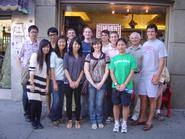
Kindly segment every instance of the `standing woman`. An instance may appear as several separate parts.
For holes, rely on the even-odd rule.
[[[127,131],[127,121],[129,113],[129,107],[131,100],[131,95],[133,88],[133,83],[132,79],[134,75],[134,71],[136,70],[137,66],[135,59],[133,56],[127,53],[126,54],[127,43],[125,39],[121,38],[117,41],[116,45],[118,49],[119,53],[119,54],[112,58],[109,66],[110,72],[111,77],[113,82],[112,85],[112,97],[113,107],[113,111],[115,122],[113,130],[115,132],[119,132],[120,126],[120,118],[119,120],[120,112],[120,105],[122,109],[122,113],[123,119],[121,125],[121,131],[122,133],[126,133]]]
[[[49,82],[48,75],[49,65],[49,61],[50,53],[49,55],[50,49],[50,43],[48,40],[44,39],[40,41],[39,48],[39,49],[37,53],[33,53],[30,60],[30,65],[29,69],[30,73],[30,78],[28,82],[27,89],[28,98],[30,102],[31,119],[32,123],[32,127],[35,129],[42,129],[43,127],[40,121],[42,106],[42,100],[45,98],[43,98],[46,94],[48,91],[48,80]]]
[[[102,51],[102,43],[99,39],[95,38],[92,43],[92,53],[88,54],[85,59],[84,70],[86,77],[86,78],[89,82],[88,91],[89,89],[89,110],[90,118],[92,125],[92,129],[96,129],[97,127],[102,128],[104,127],[103,122],[103,102],[104,94],[106,91],[106,87],[105,80],[107,79],[109,72],[108,68],[108,64],[110,61],[109,57],[105,55]]]
[[[76,128],[80,128],[80,115],[81,109],[80,100],[82,83],[83,73],[84,57],[82,53],[82,47],[80,39],[79,39],[76,37],[72,39],[70,44],[69,47],[69,52],[65,54],[64,59],[64,71],[65,75],[64,80],[64,84],[66,96],[67,110],[67,118],[68,116],[67,128],[72,128],[72,96],[74,93],[75,105],[76,122],[75,126]]]
[[[64,54],[66,52],[67,48],[67,42],[65,37],[64,36],[60,36],[58,39],[56,47],[55,46],[53,53],[52,51],[50,59],[51,77],[52,80],[51,85],[51,90],[52,100],[52,104],[50,112],[49,117],[51,120],[54,126],[58,126],[58,124],[62,122],[62,111],[63,105],[64,87],[64,82],[63,84],[64,76],[63,60]]]

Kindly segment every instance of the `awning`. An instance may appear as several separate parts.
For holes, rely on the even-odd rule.
[[[19,11],[24,13],[28,13],[28,6],[29,0],[0,0],[0,11]]]

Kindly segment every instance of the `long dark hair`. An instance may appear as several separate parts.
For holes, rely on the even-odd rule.
[[[41,72],[43,68],[43,64],[45,59],[45,61],[47,66],[47,74],[49,69],[50,64],[49,60],[50,62],[50,50],[48,54],[47,53],[44,60],[44,56],[42,49],[43,48],[49,46],[51,50],[51,46],[49,41],[45,39],[43,39],[40,41],[38,53],[36,54],[38,54],[37,57],[37,62],[39,66],[39,69]]]
[[[83,52],[82,54],[82,46],[80,38],[76,37],[74,37],[71,41],[69,45],[69,55],[74,56],[73,53],[73,46],[74,42],[76,42],[80,45],[80,49],[78,51],[79,56],[82,56]]]
[[[67,40],[65,36],[60,36],[57,41],[57,42],[56,46],[54,50],[57,55],[59,58],[63,58],[64,54],[67,50]],[[63,51],[63,55],[61,56],[58,44],[58,41],[62,39],[65,40],[66,44],[66,45]]]

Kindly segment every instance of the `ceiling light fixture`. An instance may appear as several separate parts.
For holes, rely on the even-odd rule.
[[[145,13],[148,13],[150,11],[147,9],[146,8]]]
[[[137,22],[135,22],[133,18],[134,18],[134,15],[132,13],[132,17],[129,23],[129,25],[133,30],[137,24]]]
[[[115,11],[113,9],[112,14],[115,14]]]

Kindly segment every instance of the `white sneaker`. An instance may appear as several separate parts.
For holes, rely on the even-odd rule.
[[[135,114],[130,118],[134,121],[136,121],[138,118]]]
[[[121,133],[127,133],[127,126],[126,122],[123,122],[121,128]]]
[[[115,123],[114,125],[113,132],[119,132],[120,125],[118,124],[120,123]]]
[[[97,124],[92,124],[92,129],[97,129]]]
[[[98,124],[99,129],[100,128],[104,128],[104,127],[103,123],[99,123],[101,124]]]

